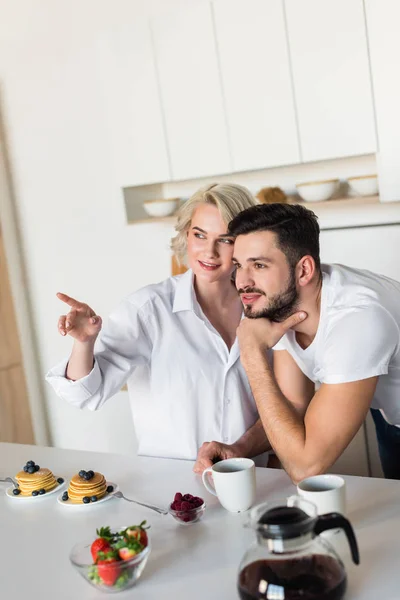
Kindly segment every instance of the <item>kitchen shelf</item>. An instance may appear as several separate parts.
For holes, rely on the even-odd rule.
[[[153,223],[174,223],[176,218],[176,214],[174,214],[169,216],[163,217],[151,217],[136,219],[132,219],[128,220],[128,224],[130,225],[134,224]]]

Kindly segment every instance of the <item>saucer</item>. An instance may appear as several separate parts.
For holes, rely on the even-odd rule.
[[[10,487],[6,489],[6,495],[10,498],[17,500],[36,500],[43,499],[52,494],[60,490],[64,486],[66,482],[65,477],[62,484],[57,483],[57,485],[53,489],[49,491],[44,494],[35,496],[29,495],[31,496],[14,495],[13,492],[14,487]],[[60,477],[55,476],[56,480]]]
[[[112,482],[106,481],[107,486],[113,486],[113,492],[108,493],[103,497],[99,499],[95,502],[91,502],[86,504],[82,502],[83,503],[73,503],[70,499],[63,501],[62,498],[63,494],[60,494],[57,498],[57,502],[62,505],[76,508],[83,507],[86,509],[90,507],[95,506],[102,503],[107,501],[113,498],[115,492],[119,491],[119,486]]]

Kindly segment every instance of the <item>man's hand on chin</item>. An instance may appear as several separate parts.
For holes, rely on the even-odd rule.
[[[272,349],[289,329],[294,327],[306,319],[307,315],[303,310],[290,315],[284,322],[273,322],[265,318],[258,318],[254,319],[248,318],[242,319],[237,329],[237,335],[240,347],[241,353],[248,351],[251,353],[255,348],[260,348],[263,350]]]
[[[229,459],[227,458],[243,457],[243,453],[238,445],[235,444],[229,445],[214,441],[203,443],[198,452],[197,459],[193,469],[194,473],[202,474],[204,470],[220,460]]]

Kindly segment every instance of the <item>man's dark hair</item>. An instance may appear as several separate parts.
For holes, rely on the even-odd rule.
[[[319,227],[317,217],[312,211],[298,204],[288,204],[274,203],[272,204],[262,204],[247,209],[238,214],[229,224],[228,228],[229,234],[235,237],[259,231],[270,231],[276,234],[278,247],[285,255],[289,265],[293,268],[303,256],[310,255],[314,259],[317,271],[320,274]]]

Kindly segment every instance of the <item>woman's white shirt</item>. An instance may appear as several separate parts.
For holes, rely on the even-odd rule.
[[[189,270],[184,274],[144,288],[125,298],[111,315],[96,343],[94,368],[86,377],[76,381],[68,380],[65,376],[68,358],[49,371],[46,378],[59,396],[76,407],[97,410],[127,382],[138,443],[138,453],[142,455],[189,459],[193,461],[202,442],[214,440],[232,444],[258,419],[258,413],[244,369],[240,361],[237,338],[230,351],[221,337],[204,315],[197,301],[193,286],[193,273]]]

